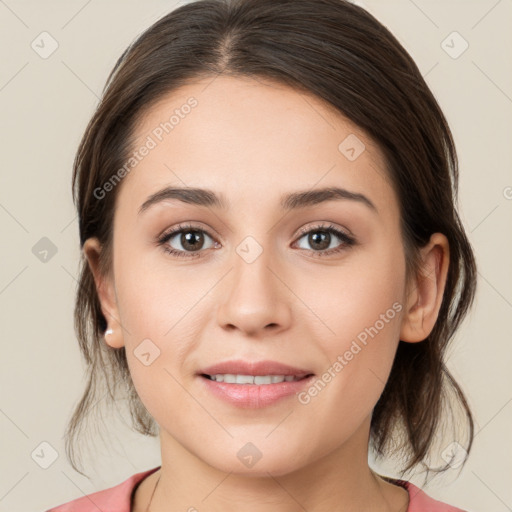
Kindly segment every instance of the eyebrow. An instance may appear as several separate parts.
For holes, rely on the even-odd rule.
[[[283,210],[288,211],[307,207],[334,200],[348,200],[360,202],[378,214],[377,208],[371,200],[363,194],[350,191],[346,189],[337,187],[326,188],[295,192],[282,196],[280,201],[280,205]],[[148,197],[139,209],[139,215],[155,204],[168,200],[178,200],[185,203],[200,206],[213,207],[219,209],[228,210],[228,203],[223,195],[217,195],[214,191],[207,189],[187,187],[167,187]]]

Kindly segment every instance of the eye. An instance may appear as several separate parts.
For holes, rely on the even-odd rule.
[[[211,238],[203,228],[191,225],[180,225],[164,233],[158,240],[158,244],[162,246],[164,251],[174,256],[183,257],[195,257],[200,256],[201,249],[207,249],[212,247],[204,247],[205,237]],[[172,242],[179,247],[175,249],[170,242]]]
[[[307,229],[303,228],[301,231],[302,236],[298,239],[300,240],[306,237],[306,243],[313,247],[312,252],[317,253],[315,256],[326,256],[340,252],[356,244],[356,240],[351,236],[341,231],[331,224],[327,226],[322,225]],[[332,242],[335,242],[335,237],[343,242],[336,247],[332,248]],[[299,248],[309,250],[303,247]]]
[[[205,234],[208,239],[214,240],[202,227],[191,225],[180,225],[166,232],[158,238],[157,244],[161,246],[165,252],[173,256],[194,258],[201,256],[204,249],[208,249],[214,247],[219,248],[220,244],[214,241],[210,246],[205,246]],[[338,229],[331,224],[327,226],[321,225],[308,229],[304,228],[300,230],[301,236],[298,241],[306,237],[306,243],[311,245],[312,249],[301,247],[298,248],[314,253],[316,257],[328,256],[343,251],[357,243],[355,239],[351,236]],[[332,245],[336,238],[342,242],[333,248]]]

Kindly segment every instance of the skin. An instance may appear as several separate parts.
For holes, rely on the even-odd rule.
[[[244,511],[406,511],[410,497],[404,489],[386,482],[368,467],[368,441],[371,413],[386,383],[399,340],[421,343],[433,329],[440,308],[449,261],[448,240],[438,232],[421,251],[425,272],[406,284],[404,251],[399,226],[399,203],[387,175],[383,154],[365,132],[315,97],[269,81],[221,76],[188,84],[172,92],[149,110],[137,126],[137,148],[172,111],[194,96],[199,104],[125,177],[118,192],[114,223],[113,272],[105,277],[98,272],[99,242],[93,238],[86,241],[83,250],[93,271],[103,312],[114,332],[105,341],[113,348],[125,347],[133,382],[143,403],[160,426],[162,468],[138,485],[133,511],[145,511],[157,481],[161,477],[150,506],[152,512],[173,510]],[[318,377],[342,355],[361,331],[374,324],[397,301],[403,308],[306,406],[293,396],[262,409],[240,409],[208,394],[195,372],[206,366],[229,359],[274,360],[309,369]],[[329,201],[285,214],[278,203],[284,193],[338,185],[366,195],[377,206],[378,214],[356,200]],[[210,188],[225,195],[230,204],[227,211],[170,200],[151,207],[139,217],[138,208],[152,194],[168,185]],[[163,231],[187,221],[206,231],[201,257],[180,257],[168,255],[154,241]],[[352,233],[358,244],[323,258],[299,228],[316,228],[319,223]],[[351,162],[337,148],[349,134],[355,134],[367,147],[357,159]],[[235,250],[245,236],[252,236],[264,251],[249,265]],[[149,338],[160,350],[160,355],[147,367],[133,353],[142,340]],[[252,468],[245,467],[236,454],[249,441],[263,454]],[[178,234],[169,243],[174,249],[185,251]],[[332,234],[330,248],[344,245]]]

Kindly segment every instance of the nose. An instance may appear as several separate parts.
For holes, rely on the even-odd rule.
[[[238,330],[242,333],[254,337],[265,336],[270,333],[276,334],[289,328],[292,315],[289,302],[293,296],[286,284],[286,277],[275,262],[275,258],[271,258],[270,251],[264,251],[253,261],[242,256],[235,252],[233,256],[233,267],[224,280],[223,286],[219,287],[220,304],[217,311],[217,322],[224,330]]]

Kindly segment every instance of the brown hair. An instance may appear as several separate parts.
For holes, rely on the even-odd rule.
[[[427,462],[443,418],[451,416],[453,427],[468,435],[467,452],[472,446],[474,426],[471,411],[461,389],[451,375],[444,363],[447,346],[472,304],[476,289],[476,267],[474,255],[457,212],[458,166],[456,151],[447,121],[412,58],[389,31],[367,11],[344,0],[200,0],[179,7],[153,24],[123,53],[110,74],[97,109],[87,127],[74,161],[73,196],[78,210],[81,248],[88,237],[97,237],[103,246],[99,265],[106,276],[110,272],[114,207],[120,185],[99,200],[96,192],[125,164],[132,148],[134,128],[143,113],[165,95],[192,80],[221,74],[269,79],[315,95],[367,132],[385,154],[389,177],[399,197],[402,235],[407,263],[407,278],[421,271],[418,251],[436,231],[446,235],[450,245],[450,261],[446,286],[437,322],[428,338],[419,343],[400,342],[388,382],[372,413],[370,440],[377,457],[398,453],[404,458],[402,474],[421,464],[426,470],[443,471],[448,465],[434,468]],[[97,295],[92,274],[83,254],[75,307],[75,326],[79,344],[87,365],[88,384],[66,430],[66,453],[77,472],[74,448],[84,420],[106,393],[98,382],[103,375],[110,400],[114,403],[118,384],[127,392],[133,426],[141,434],[156,436],[158,427],[139,399],[130,377],[124,348],[112,349],[103,342],[103,333],[107,326]],[[457,423],[455,407],[463,413],[464,423]]]

